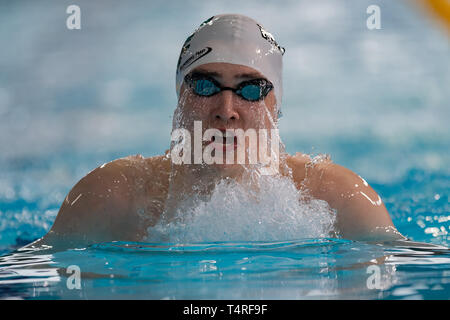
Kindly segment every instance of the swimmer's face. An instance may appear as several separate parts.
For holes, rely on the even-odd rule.
[[[256,130],[261,128],[270,129],[275,128],[277,119],[276,114],[276,101],[273,89],[263,100],[257,101],[249,101],[245,100],[230,90],[224,90],[219,93],[209,97],[198,96],[183,82],[180,92],[180,97],[174,119],[174,128],[181,127],[188,129],[193,128],[193,121],[202,121],[203,130],[210,128],[221,129],[242,129],[246,130],[252,128]],[[256,79],[267,79],[256,70],[246,66],[227,63],[208,63],[195,68],[191,73],[202,74],[206,74],[214,79],[224,87],[228,87],[235,88],[244,81]]]
[[[182,128],[191,132],[191,137],[194,137],[194,121],[200,121],[202,125],[202,137],[207,129],[218,129],[224,133],[228,129],[241,129],[245,132],[251,129],[257,132],[261,129],[277,129],[277,119],[276,100],[273,88],[262,100],[254,101],[246,100],[231,90],[224,90],[212,96],[202,96],[195,94],[186,82],[183,82],[180,92],[180,97],[173,121],[173,129]],[[208,63],[200,66],[191,71],[191,75],[205,75],[214,79],[221,87],[237,88],[241,82],[258,79],[269,80],[256,70],[246,66],[227,63]],[[231,148],[237,150],[238,146],[243,144],[242,139],[238,142],[236,137],[231,136],[227,141],[203,141],[203,147],[211,143],[225,152]],[[246,140],[244,149],[248,150],[250,144]],[[225,164],[217,166],[223,168]],[[233,167],[226,164],[228,168]],[[247,159],[245,163],[250,163]]]

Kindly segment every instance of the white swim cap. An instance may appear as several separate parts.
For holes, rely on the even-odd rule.
[[[196,67],[207,63],[220,62],[236,64],[247,66],[252,68],[258,71],[266,77],[274,86],[274,90],[277,102],[278,110],[281,105],[282,89],[282,59],[285,49],[279,46],[272,35],[268,32],[259,24],[251,18],[237,14],[222,14],[210,18],[204,22],[196,29],[192,35],[187,38],[182,48],[177,65],[176,80],[176,88],[178,99],[180,95],[180,91],[185,75]]]

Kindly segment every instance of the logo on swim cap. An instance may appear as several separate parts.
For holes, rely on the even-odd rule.
[[[282,47],[278,45],[278,44],[275,40],[272,34],[266,30],[259,24],[257,24],[261,32],[262,37],[278,48],[280,51],[283,56],[285,52],[285,48]]]
[[[199,59],[206,55],[212,51],[212,48],[210,47],[206,47],[196,52],[195,53],[195,54],[190,57],[180,66],[179,71],[181,71],[192,64]]]
[[[207,24],[210,24],[213,19],[216,16],[213,16],[201,23],[199,27],[186,39],[181,50],[181,52],[178,60],[177,67],[178,72],[185,68],[194,62],[210,52],[212,50],[210,47],[206,47],[210,49],[205,53],[198,57],[194,60],[193,61],[191,60],[195,57],[191,57],[186,61],[183,64],[180,69],[180,64],[183,57],[186,53],[190,46],[190,42],[194,36],[201,28]],[[197,52],[194,56],[198,54],[200,54],[203,52]],[[187,65],[188,62],[192,62],[188,64]]]

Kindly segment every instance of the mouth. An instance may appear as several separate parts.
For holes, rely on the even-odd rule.
[[[230,150],[237,149],[238,142],[237,140],[237,136],[231,130],[233,129],[228,129],[228,131],[224,128],[219,128],[218,131],[219,129],[222,133],[223,137],[222,135],[221,141],[220,138],[216,139],[217,138],[213,135],[210,142],[214,144],[214,148],[217,149],[222,149],[224,153],[225,152]]]

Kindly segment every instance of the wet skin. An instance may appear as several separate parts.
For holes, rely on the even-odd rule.
[[[50,245],[61,244],[76,246],[99,242],[118,240],[125,241],[143,241],[147,233],[147,227],[157,224],[163,212],[173,212],[182,199],[173,196],[168,198],[168,194],[188,197],[198,192],[208,193],[219,180],[227,177],[239,180],[244,166],[238,164],[201,166],[173,165],[167,150],[166,155],[144,158],[138,155],[115,160],[92,171],[79,181],[68,194],[63,203],[52,227],[48,234],[32,245],[46,244]],[[280,175],[290,176],[297,188],[312,198],[325,200],[336,213],[336,229],[338,236],[349,239],[386,241],[400,239],[405,239],[394,227],[391,218],[378,194],[359,175],[327,159],[320,161],[314,161],[307,155],[299,153],[292,156],[280,150]],[[253,102],[245,101],[231,91],[224,91],[212,97],[199,97],[183,84],[178,105],[174,113],[173,128],[182,126],[193,132],[193,121],[202,121],[203,128],[237,129],[262,128],[269,129],[277,127],[277,113],[276,100],[273,89],[263,101]],[[195,71],[208,72],[224,86],[233,87],[246,79],[265,78],[255,70],[245,66],[223,63],[210,63],[198,67]]]

